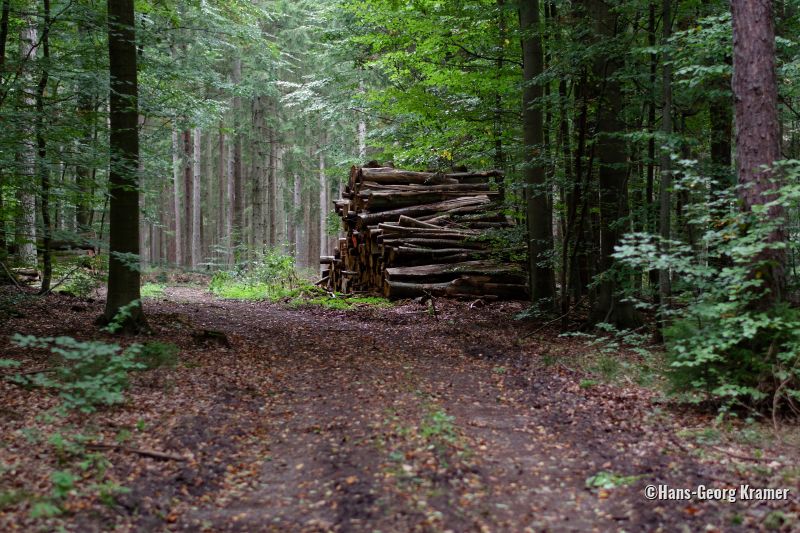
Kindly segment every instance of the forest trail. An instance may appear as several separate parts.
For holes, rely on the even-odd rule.
[[[211,530],[266,531],[395,531],[652,530],[686,524],[693,529],[709,524],[730,524],[736,506],[715,504],[657,505],[643,498],[643,485],[653,483],[681,487],[713,483],[716,475],[671,444],[670,417],[653,415],[648,396],[609,388],[586,391],[562,368],[543,367],[540,360],[553,346],[515,346],[518,332],[501,309],[468,310],[464,303],[441,302],[438,320],[414,305],[388,309],[365,308],[349,312],[307,308],[292,310],[278,305],[226,302],[201,305],[207,295],[189,292],[177,296],[197,323],[224,331],[247,352],[257,352],[269,365],[271,381],[263,412],[268,458],[247,490],[238,490],[183,514],[178,525]],[[586,478],[600,472],[642,477],[640,481],[610,490],[587,490]]]
[[[519,344],[520,324],[508,319],[519,304],[507,303],[472,310],[466,302],[438,301],[436,318],[414,303],[385,308],[365,306],[346,311],[216,299],[200,288],[178,287],[144,305],[156,337],[182,346],[180,367],[134,381],[129,404],[96,420],[116,430],[146,421],[147,431],[135,435],[130,445],[187,455],[189,462],[162,462],[110,451],[115,474],[131,492],[118,496],[114,510],[73,516],[82,531],[103,530],[123,518],[132,530],[257,531],[655,531],[698,530],[710,525],[729,531],[763,520],[768,504],[707,502],[650,502],[643,496],[647,484],[728,486],[742,481],[718,461],[701,461],[687,450],[695,445],[675,436],[679,430],[709,422],[655,408],[651,394],[637,387],[581,386],[580,375],[569,369],[571,357],[585,347],[581,341],[548,335]],[[89,314],[99,311],[98,303],[75,306],[53,333],[82,335]],[[603,472],[620,482],[613,488],[587,488],[587,478]],[[225,332],[230,345],[202,335],[205,329]],[[15,321],[15,330],[28,331],[34,311]],[[742,471],[750,484],[756,485],[753,471]]]

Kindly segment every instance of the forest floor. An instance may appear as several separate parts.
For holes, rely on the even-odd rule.
[[[125,404],[88,415],[46,416],[57,401],[55,396],[0,381],[0,530],[137,531],[679,531],[794,530],[800,513],[800,478],[796,429],[784,427],[781,440],[773,437],[770,424],[715,423],[715,414],[677,408],[625,375],[611,383],[598,378],[582,362],[604,360],[582,337],[560,337],[553,328],[519,339],[541,325],[511,320],[523,304],[501,303],[471,309],[468,302],[436,301],[436,316],[415,302],[384,308],[365,305],[348,310],[288,306],[280,303],[220,300],[199,287],[181,286],[144,302],[152,333],[129,341],[167,340],[181,347],[178,366],[134,374]],[[10,332],[114,341],[92,324],[103,302],[53,294],[45,299],[25,299],[0,327],[0,356],[18,359],[24,371],[46,367],[46,354],[12,346]],[[790,488],[786,501],[648,500],[644,495],[647,484],[690,490],[700,486],[737,489],[741,486]],[[62,444],[76,432],[119,448],[92,453]],[[37,501],[54,504],[53,517],[31,517]],[[617,356],[635,367],[638,355],[620,346]],[[174,456],[164,461],[135,452],[153,449]],[[67,471],[75,478],[66,483],[53,473]],[[224,332],[226,339],[207,334],[209,330]]]

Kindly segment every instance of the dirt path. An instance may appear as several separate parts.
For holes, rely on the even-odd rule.
[[[184,346],[184,368],[168,375],[169,388],[161,381],[137,384],[130,410],[142,418],[155,394],[169,409],[152,409],[147,419],[158,431],[147,443],[152,447],[186,453],[194,459],[188,464],[132,466],[122,473],[132,491],[119,499],[118,513],[129,516],[131,528],[142,531],[610,531],[747,530],[761,523],[773,504],[710,502],[651,502],[642,496],[645,484],[665,484],[673,487],[722,486],[738,482],[725,467],[694,458],[673,435],[688,421],[653,408],[650,394],[638,388],[579,387],[579,378],[561,365],[542,365],[542,358],[566,339],[517,343],[519,324],[509,321],[511,307],[500,305],[478,310],[461,303],[441,302],[436,319],[414,303],[389,309],[363,308],[341,312],[316,308],[291,309],[281,305],[216,300],[196,288],[169,289],[165,299],[145,305],[156,335]],[[587,489],[586,478],[602,472],[633,478],[613,489]],[[76,517],[83,530],[102,530],[119,517]],[[204,328],[222,331],[229,337],[229,347],[197,337]],[[797,511],[796,492],[788,510]],[[125,458],[118,457],[118,468],[125,470]]]
[[[267,357],[275,379],[266,406],[268,458],[255,485],[234,499],[192,510],[181,516],[181,525],[193,529],[255,531],[338,530],[345,531],[478,530],[651,531],[683,524],[695,530],[710,524],[731,529],[744,509],[733,505],[676,503],[654,504],[642,496],[645,483],[662,483],[677,487],[715,483],[715,474],[670,443],[667,418],[653,416],[646,394],[612,389],[583,391],[571,376],[538,366],[535,346],[516,347],[514,325],[508,322],[508,309],[468,310],[464,304],[445,304],[437,319],[410,306],[388,310],[330,311],[318,309],[288,310],[280,306],[228,303],[221,308],[199,308],[194,320],[223,331]],[[586,478],[603,471],[625,476],[642,476],[641,481],[607,491],[587,490]],[[245,319],[232,323],[231,316],[241,316]]]

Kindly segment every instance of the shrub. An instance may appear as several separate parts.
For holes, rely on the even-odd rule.
[[[76,410],[86,413],[90,413],[96,410],[98,406],[119,404],[124,401],[123,391],[128,387],[128,372],[146,367],[135,360],[141,353],[141,345],[132,345],[123,351],[118,345],[92,341],[84,342],[68,337],[42,338],[15,334],[11,340],[20,347],[49,349],[58,360],[58,364],[48,373],[37,374],[32,377],[18,376],[16,381],[57,390],[62,401],[62,410]]]
[[[215,295],[223,298],[240,299],[252,299],[256,300],[267,299],[272,301],[294,297],[305,291],[310,291],[317,289],[306,281],[299,278],[295,272],[294,259],[289,255],[285,254],[279,250],[268,249],[262,252],[255,253],[252,260],[239,262],[233,269],[219,271],[214,274],[209,285],[209,290]]]
[[[739,211],[733,189],[719,192],[713,201],[695,206],[688,219],[701,237],[693,245],[677,241],[663,241],[655,236],[644,234],[629,234],[614,254],[621,262],[644,269],[669,269],[675,279],[673,304],[660,307],[660,313],[665,322],[664,334],[669,368],[667,372],[673,390],[683,399],[696,402],[711,399],[726,409],[735,404],[776,407],[783,402],[792,404],[800,398],[800,311],[783,302],[768,309],[753,304],[764,295],[763,283],[753,259],[769,248],[784,247],[784,243],[772,243],[768,238],[779,222],[769,215],[767,205],[746,213]],[[796,214],[800,185],[793,184],[776,191],[775,201]],[[693,177],[685,180],[679,185],[692,188]]]
[[[150,370],[161,368],[173,368],[177,365],[178,359],[178,355],[180,351],[179,347],[172,343],[166,343],[156,341],[146,343],[141,346],[135,359],[137,363],[141,364],[145,369]]]

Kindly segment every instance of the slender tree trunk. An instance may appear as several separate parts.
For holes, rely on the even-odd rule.
[[[36,228],[35,166],[36,156],[36,146],[35,141],[28,132],[22,132],[23,138],[20,149],[16,156],[19,168],[19,174],[25,178],[18,191],[19,213],[16,224],[16,239],[20,263],[37,267]],[[34,22],[26,17],[20,33],[20,61],[29,63],[35,58],[38,33]],[[22,101],[26,113],[30,113],[35,107],[35,98],[32,75],[28,67],[23,65],[23,78]]]
[[[137,57],[133,0],[108,0],[108,26],[110,93],[110,119],[109,222],[110,245],[108,285],[105,313],[106,320],[112,320],[121,308],[140,300],[139,239],[138,181],[136,176],[139,154]],[[133,305],[124,324],[125,331],[135,331],[145,323],[141,305]]]
[[[774,199],[775,180],[779,178],[770,168],[781,156],[780,128],[777,105],[778,99],[775,65],[775,36],[771,0],[732,0],[733,28],[733,77],[732,82],[735,104],[737,163],[740,189],[739,196],[744,210],[749,211]],[[762,252],[753,258],[753,276],[762,280],[766,293],[755,302],[755,307],[766,308],[784,298],[786,279],[784,269],[786,259],[784,248],[775,246]],[[768,241],[775,244],[785,241],[785,232],[783,224],[784,211],[781,206],[771,206],[767,214],[780,225],[769,235]]]
[[[202,174],[201,170],[202,160],[202,138],[201,129],[198,127],[194,129],[193,142],[192,165],[192,178],[191,227],[191,268],[198,268],[202,260],[202,235],[201,220]]]
[[[264,241],[264,196],[265,168],[268,164],[268,153],[265,149],[265,145],[269,140],[265,125],[263,103],[263,97],[259,96],[252,103],[252,119],[257,137],[253,140],[254,164],[254,174],[252,180],[253,193],[252,198],[252,223],[253,245],[255,249],[259,251],[263,249]]]
[[[322,130],[321,141],[318,146],[319,166],[319,184],[320,188],[319,195],[319,205],[320,203],[319,219],[320,255],[328,255],[329,250],[328,245],[328,238],[326,228],[327,217],[329,208],[329,186],[326,174],[325,156],[324,152],[325,140],[324,130]],[[314,257],[310,258],[313,262]]]
[[[77,144],[81,152],[79,161],[76,166],[76,185],[79,195],[76,207],[76,222],[79,232],[88,233],[91,229],[91,213],[93,206],[93,195],[92,170],[87,162],[93,149],[93,123],[94,105],[93,88],[86,86],[80,89],[77,100],[77,112],[81,126],[81,134]],[[89,30],[86,26],[86,22],[82,20],[78,24],[78,34],[81,39],[89,39]]]
[[[639,324],[639,318],[631,303],[623,301],[618,292],[618,284],[611,271],[614,264],[613,254],[620,237],[619,221],[627,215],[627,169],[628,163],[626,141],[619,135],[625,131],[622,115],[624,101],[620,82],[614,77],[621,64],[620,57],[610,54],[598,58],[595,63],[595,73],[597,78],[603,81],[604,88],[598,105],[596,146],[599,162],[598,184],[599,188],[599,248],[598,265],[603,277],[597,287],[597,295],[590,318],[590,322],[609,322],[625,329]],[[617,17],[603,0],[584,0],[588,5],[589,16],[595,21],[598,38],[613,39],[619,31]]]
[[[505,169],[505,157],[503,149],[503,103],[501,94],[498,90],[495,94],[494,133],[494,164],[497,169]],[[504,55],[507,37],[507,29],[505,0],[496,0],[498,12],[498,48],[499,52],[496,62],[496,79],[499,80],[502,75],[505,63],[505,59]],[[499,184],[499,195],[502,202],[505,198],[505,184],[502,177],[498,178]]]
[[[243,243],[243,233],[245,226],[245,216],[243,199],[244,195],[242,148],[241,119],[241,97],[237,95],[233,99],[234,130],[233,147],[233,185],[234,189],[233,206],[234,233],[236,233],[239,240]],[[237,57],[233,63],[232,81],[237,88],[239,83],[241,83],[241,59]]]
[[[218,214],[217,224],[218,246],[220,250],[227,250],[229,234],[227,230],[227,212],[230,211],[228,204],[229,198],[227,195],[228,189],[229,176],[227,175],[226,144],[223,121],[221,119],[218,129],[218,166],[217,170],[218,176]]]
[[[45,92],[48,84],[50,51],[49,44],[50,9],[50,0],[43,0],[43,20],[41,36],[42,58],[43,62],[41,75],[36,94],[36,116],[37,164],[41,187],[40,194],[42,221],[42,235],[43,245],[42,249],[43,265],[43,270],[40,294],[49,292],[52,276],[52,252],[51,248],[52,234],[52,225],[50,207],[51,185],[50,171],[47,159],[47,144],[44,120],[45,116],[44,105]]]
[[[228,142],[227,147],[227,164],[226,187],[227,208],[225,214],[225,230],[227,257],[227,264],[232,265],[235,259],[233,238],[234,218],[233,202],[235,195],[234,181],[233,177],[234,173],[233,143]]]
[[[540,29],[539,0],[523,0],[520,5],[520,27],[525,34],[523,38],[523,75],[525,82],[523,93],[523,138],[526,156],[524,172],[526,188],[526,211],[529,246],[529,278],[531,300],[535,302],[550,300],[550,305],[554,305],[553,297],[554,273],[551,265],[552,239],[552,209],[547,197],[548,193],[544,166],[541,161],[543,137],[543,120],[541,107],[542,86],[532,82],[542,71],[543,61]]]
[[[181,221],[182,214],[181,195],[182,162],[180,137],[178,130],[173,128],[172,135],[173,178],[173,185],[172,192],[173,198],[171,223],[172,227],[174,248],[173,255],[173,260],[176,266],[182,265],[184,260],[182,244],[183,240],[183,227]]]
[[[666,247],[671,235],[671,219],[670,215],[672,207],[671,195],[672,183],[672,169],[671,158],[672,150],[669,141],[673,131],[672,120],[672,103],[671,70],[670,55],[666,48],[670,37],[672,20],[671,13],[671,0],[663,0],[662,18],[663,32],[662,44],[665,46],[662,79],[663,106],[662,111],[662,131],[668,143],[666,146],[662,147],[661,162],[660,204],[659,225],[660,235],[662,239],[662,246]],[[671,295],[670,271],[662,268],[659,272],[659,293],[662,304],[667,304]]]
[[[269,143],[269,161],[267,191],[268,193],[268,225],[269,231],[268,240],[270,248],[275,248],[278,244],[278,202],[277,171],[277,159],[278,155],[277,140],[277,133],[274,128],[270,128]],[[274,117],[278,107],[273,103],[271,108]]]
[[[2,13],[0,16],[0,82],[3,81],[5,62],[6,45],[8,36],[10,8],[10,0],[3,0],[2,5]]]
[[[359,119],[357,133],[358,131],[358,154],[360,163],[366,163],[367,153],[366,139],[367,135],[367,125],[364,117],[364,113],[359,113]],[[366,89],[363,81],[359,81],[359,93],[365,93]]]
[[[292,219],[291,224],[292,230],[295,260],[298,266],[303,267],[302,258],[301,256],[303,248],[302,244],[303,240],[303,226],[302,221],[298,215],[301,213],[302,188],[299,175],[295,173],[294,176],[293,201],[292,206]]]

